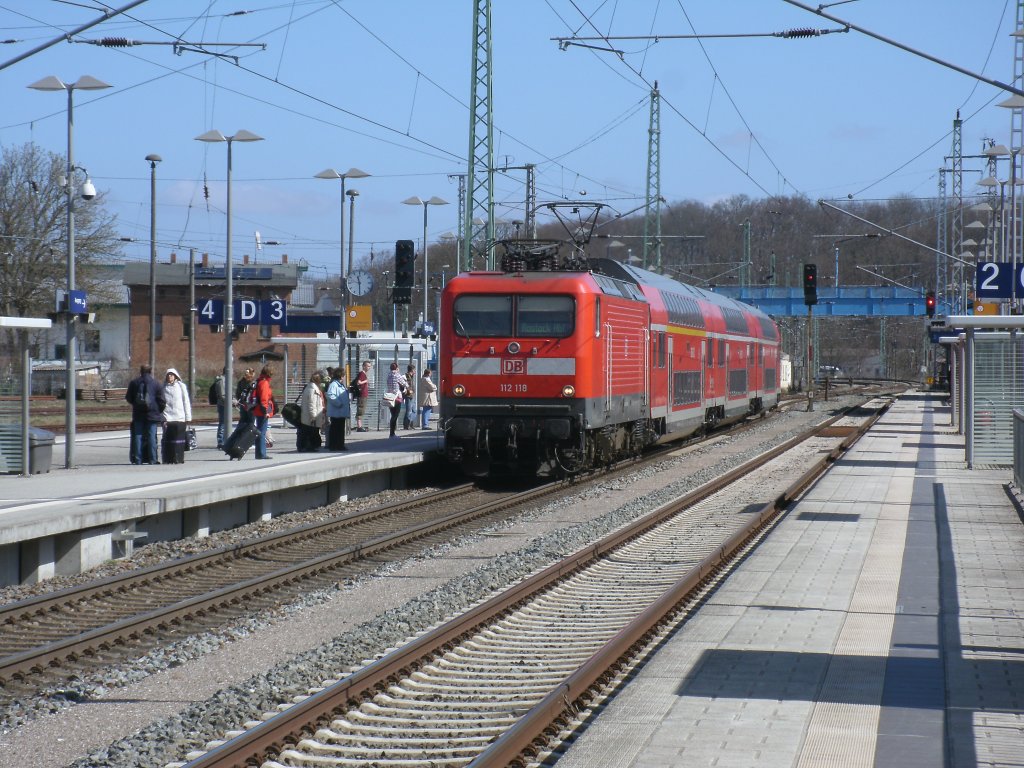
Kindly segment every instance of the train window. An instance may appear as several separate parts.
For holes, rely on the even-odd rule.
[[[516,315],[516,335],[530,337],[545,337],[564,338],[573,334],[575,323],[575,302],[571,296],[524,295],[519,297]]]
[[[601,299],[598,295],[595,300],[595,323],[594,332],[595,338],[599,338],[601,335]]]
[[[453,311],[453,325],[456,333],[467,338],[512,336],[512,298],[508,296],[488,295],[484,296],[464,295],[456,298]]]
[[[725,339],[718,339],[718,351],[717,358],[719,367],[725,367],[727,358],[727,347]]]
[[[658,332],[658,368],[666,368],[666,336],[665,332]]]

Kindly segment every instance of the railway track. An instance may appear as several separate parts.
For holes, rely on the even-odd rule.
[[[495,522],[495,517],[564,489],[564,483],[553,483],[521,493],[487,493],[469,485],[358,513],[137,571],[13,603],[0,608],[0,707],[12,699],[35,695],[64,681],[120,661],[191,634],[211,630],[237,618],[273,608],[299,595],[368,573],[385,561],[398,561],[423,548]],[[658,462],[662,455],[656,452],[644,461]],[[624,463],[623,471],[639,465],[634,461]],[[678,450],[678,444],[662,451]]]
[[[0,607],[0,707],[9,699],[33,694],[50,685],[182,637],[186,626],[189,634],[219,626],[232,619],[281,604],[293,596],[364,575],[388,561],[397,560],[455,533],[464,533],[490,522],[510,506],[519,506],[558,490],[554,485],[518,492],[487,493],[469,484],[258,539],[243,545],[220,549]]]
[[[233,730],[185,758],[190,767],[352,765],[379,766],[472,766],[527,765],[551,749],[553,737],[571,724],[588,705],[618,680],[650,642],[682,617],[766,531],[779,512],[864,433],[888,405],[880,403],[872,418],[833,419],[728,473],[720,479],[670,503],[352,674],[339,673],[337,678]]]
[[[523,491],[487,490],[468,484],[251,540],[245,544],[226,547],[0,606],[0,710],[14,699],[34,697],[65,682],[197,633],[213,630],[243,616],[260,614],[313,591],[367,575],[385,563],[400,561],[424,549],[470,533],[554,494],[573,492],[579,484],[610,475],[595,473],[572,483],[552,482]],[[614,471],[626,471],[641,462],[625,461]],[[642,461],[659,461],[664,451],[654,453]]]

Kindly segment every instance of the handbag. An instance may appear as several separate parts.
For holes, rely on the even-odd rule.
[[[198,448],[198,443],[195,429],[191,427],[187,427],[185,433],[186,440],[185,445],[185,450],[194,450]]]
[[[397,396],[396,393],[386,392],[383,396],[383,400],[386,406],[393,407],[395,404]]]
[[[282,409],[282,415],[284,420],[290,425],[297,428],[301,422],[301,408],[297,403],[291,402],[285,404]]]

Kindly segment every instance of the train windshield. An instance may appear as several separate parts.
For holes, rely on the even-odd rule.
[[[453,327],[458,335],[469,338],[504,337],[566,338],[572,335],[575,329],[575,302],[571,296],[524,295],[516,296],[482,295],[463,295],[455,299],[453,314]]]
[[[516,316],[516,335],[523,337],[565,338],[571,336],[574,330],[575,314],[575,303],[571,296],[555,296],[531,295],[518,297]]]
[[[454,304],[453,319],[454,329],[458,335],[470,338],[485,337],[506,337],[512,335],[512,298],[508,296],[487,295],[483,296],[465,295],[457,298]]]

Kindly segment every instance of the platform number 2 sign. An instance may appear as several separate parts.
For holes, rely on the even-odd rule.
[[[976,293],[979,300],[992,300],[1009,299],[1015,296],[1024,297],[1024,265],[1015,265],[1011,263],[989,262],[981,262],[977,265],[976,276]]]

